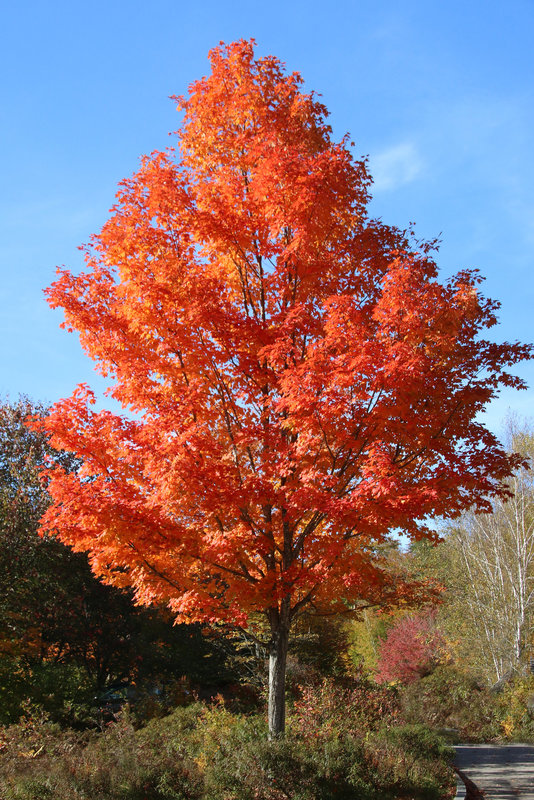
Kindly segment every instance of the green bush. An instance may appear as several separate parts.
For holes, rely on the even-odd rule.
[[[436,729],[454,729],[461,740],[476,742],[492,741],[502,736],[502,729],[499,722],[499,712],[497,696],[487,688],[482,686],[473,678],[450,666],[439,666],[429,675],[414,683],[403,688],[400,694],[403,718],[407,723],[428,725]]]
[[[449,763],[452,759],[453,752],[436,733],[421,725],[406,725],[383,729],[372,734],[366,745],[367,755],[375,769],[376,785],[386,794],[394,797],[407,796],[429,800],[438,800],[446,795],[451,786],[451,769]]]
[[[3,730],[0,742],[3,758],[0,786],[1,800],[216,800],[332,800],[391,800],[405,794],[416,800],[437,800],[454,782],[446,761],[447,753],[438,737],[419,727],[396,727],[394,708],[387,708],[393,695],[382,688],[368,700],[369,720],[358,704],[358,691],[326,682],[316,689],[317,712],[305,720],[312,698],[306,694],[293,711],[287,737],[268,742],[264,715],[233,713],[222,705],[208,706],[198,703],[180,709],[137,730],[128,711],[101,733],[64,731],[49,722],[29,721]],[[385,727],[378,724],[380,702],[385,712]]]
[[[221,708],[204,711],[198,731],[206,793],[210,800],[279,800],[290,797],[294,800],[330,800],[334,797],[344,800],[388,800],[406,793],[418,800],[438,800],[454,783],[448,761],[452,753],[437,735],[422,727],[396,727],[398,704],[395,691],[366,682],[341,683],[325,679],[320,685],[303,689],[299,700],[294,702],[289,719],[289,732],[283,740],[267,741],[265,721],[257,717],[238,717]]]
[[[343,800],[379,798],[367,779],[362,744],[355,739],[333,739],[327,742],[319,736],[314,744],[290,733],[284,738],[268,742],[265,720],[255,717],[232,717],[223,710],[216,710],[205,715],[202,723],[204,740],[202,750],[206,798],[213,800],[286,800],[289,796],[293,800],[329,800],[334,796]]]
[[[0,780],[0,795],[3,800],[38,800],[50,797],[60,800],[196,800],[203,797],[203,780],[197,764],[189,757],[173,734],[190,727],[189,721],[193,715],[188,709],[180,710],[186,718],[181,724],[175,724],[168,733],[162,729],[136,731],[127,713],[123,714],[117,723],[112,724],[100,735],[94,732],[76,735],[45,723],[34,727],[14,726],[4,731],[4,751],[7,756]]]
[[[22,717],[35,716],[39,717],[43,716],[69,727],[81,727],[97,723],[95,711],[91,706],[94,693],[94,688],[85,671],[78,666],[51,662],[34,661],[17,657],[4,656],[0,661],[0,724],[7,725],[15,723]]]

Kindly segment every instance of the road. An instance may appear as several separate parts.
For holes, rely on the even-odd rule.
[[[455,766],[459,769],[484,792],[487,800],[534,800],[534,746],[521,744],[501,745],[469,745],[456,745]],[[465,787],[460,784],[456,798],[465,798]]]

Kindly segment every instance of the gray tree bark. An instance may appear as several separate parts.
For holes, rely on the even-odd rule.
[[[274,739],[283,736],[285,731],[285,693],[287,658],[290,625],[289,620],[289,609],[285,607],[285,602],[282,602],[282,612],[273,609],[270,614],[271,628],[271,639],[269,651],[269,674],[268,715],[269,739]]]

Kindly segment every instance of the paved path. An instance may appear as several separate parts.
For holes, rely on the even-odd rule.
[[[534,800],[534,746],[518,744],[504,745],[459,745],[455,747],[456,753],[454,764],[484,792],[487,800]],[[465,798],[465,787],[459,785],[457,798]]]

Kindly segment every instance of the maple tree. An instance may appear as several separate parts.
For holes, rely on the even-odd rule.
[[[497,304],[479,295],[477,273],[464,270],[446,284],[439,283],[431,243],[415,246],[410,235],[367,217],[370,181],[365,162],[353,159],[348,139],[333,142],[325,108],[275,57],[255,58],[253,42],[241,41],[211,51],[211,74],[192,84],[187,97],[176,98],[183,117],[177,148],[143,157],[138,173],[121,183],[110,219],[86,249],[87,270],[77,276],[64,269],[47,292],[50,306],[64,308],[66,329],[79,331],[82,346],[111,384],[109,392],[128,414],[94,410],[94,395],[85,384],[52,408],[45,425],[54,445],[80,455],[84,465],[73,475],[55,467],[48,477],[53,503],[41,523],[78,550],[87,550],[94,572],[112,584],[134,587],[138,603],[166,602],[179,620],[225,622],[245,628],[252,614],[264,614],[270,630],[269,724],[272,736],[284,729],[284,687],[288,638],[293,621],[307,607],[323,612],[394,601],[411,593],[408,584],[388,571],[380,548],[393,530],[401,529],[412,538],[436,536],[423,522],[428,515],[456,515],[470,505],[487,510],[489,497],[506,492],[505,480],[518,462],[475,417],[501,385],[521,387],[522,381],[505,370],[531,353],[529,346],[487,342],[479,333],[495,324]]]

